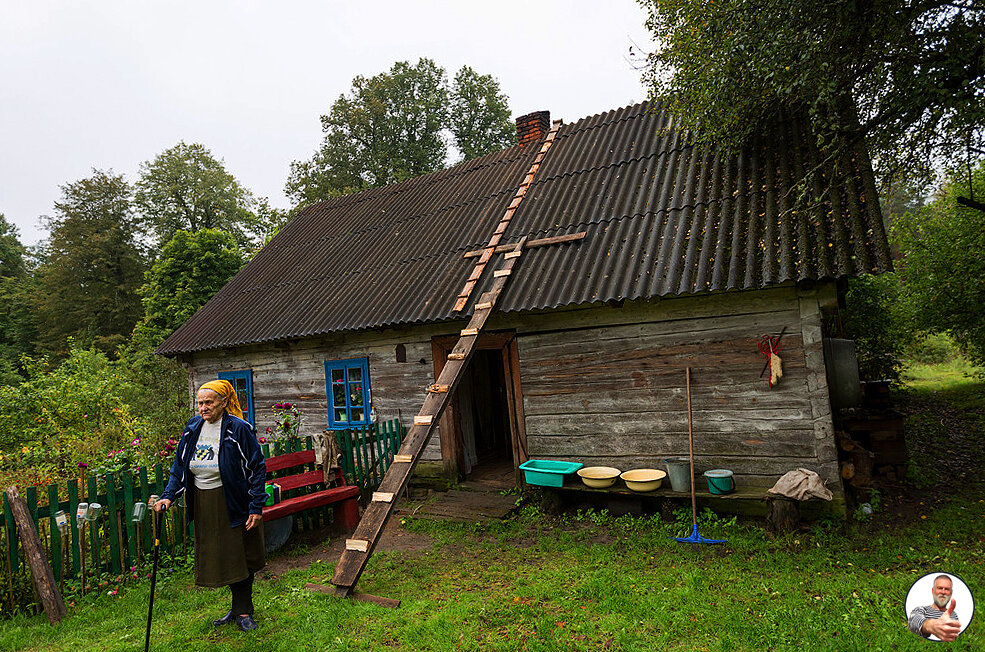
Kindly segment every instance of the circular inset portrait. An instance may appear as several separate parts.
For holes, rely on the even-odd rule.
[[[944,572],[935,572],[922,576],[911,585],[906,598],[905,605],[908,628],[914,633],[924,638],[937,641],[953,641],[971,622],[974,612],[974,604],[973,597],[967,585],[956,575]]]

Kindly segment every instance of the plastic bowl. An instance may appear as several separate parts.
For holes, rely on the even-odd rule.
[[[620,470],[612,467],[598,466],[594,467],[583,467],[576,472],[581,478],[584,484],[591,488],[607,488],[613,485],[620,474]]]
[[[663,479],[668,475],[665,471],[657,469],[635,469],[622,473],[620,476],[625,482],[628,488],[633,491],[640,492],[646,492],[653,491],[659,488]]]

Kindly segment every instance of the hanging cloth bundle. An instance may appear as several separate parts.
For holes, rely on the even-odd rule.
[[[778,381],[782,376],[782,361],[778,354],[782,350],[781,340],[786,329],[785,326],[778,337],[772,337],[769,335],[763,335],[760,340],[759,347],[760,352],[766,357],[766,362],[760,376],[760,378],[769,370],[768,384],[771,389]]]

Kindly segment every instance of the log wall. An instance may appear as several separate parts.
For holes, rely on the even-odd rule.
[[[637,323],[592,325],[588,319],[564,331],[521,334],[519,341],[528,455],[532,457],[555,458],[620,468],[664,468],[663,458],[688,455],[685,367],[692,367],[692,403],[696,474],[712,468],[731,468],[739,484],[769,487],[785,472],[802,466],[816,471],[840,492],[821,346],[821,316],[817,292],[788,287],[766,291],[673,299],[653,303]],[[776,335],[786,327],[782,342],[783,377],[772,390],[761,375],[766,358],[757,350],[762,334]]]

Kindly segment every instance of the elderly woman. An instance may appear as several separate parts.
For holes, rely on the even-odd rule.
[[[227,380],[206,382],[197,393],[198,414],[189,420],[178,444],[168,483],[155,509],[164,511],[185,492],[188,511],[195,524],[195,584],[204,587],[230,586],[233,604],[227,613],[213,622],[216,627],[234,622],[243,632],[258,628],[253,618],[252,587],[255,573],[265,565],[263,531],[261,516],[266,497],[264,490],[266,472],[263,455],[253,426],[245,420],[234,388]]]

